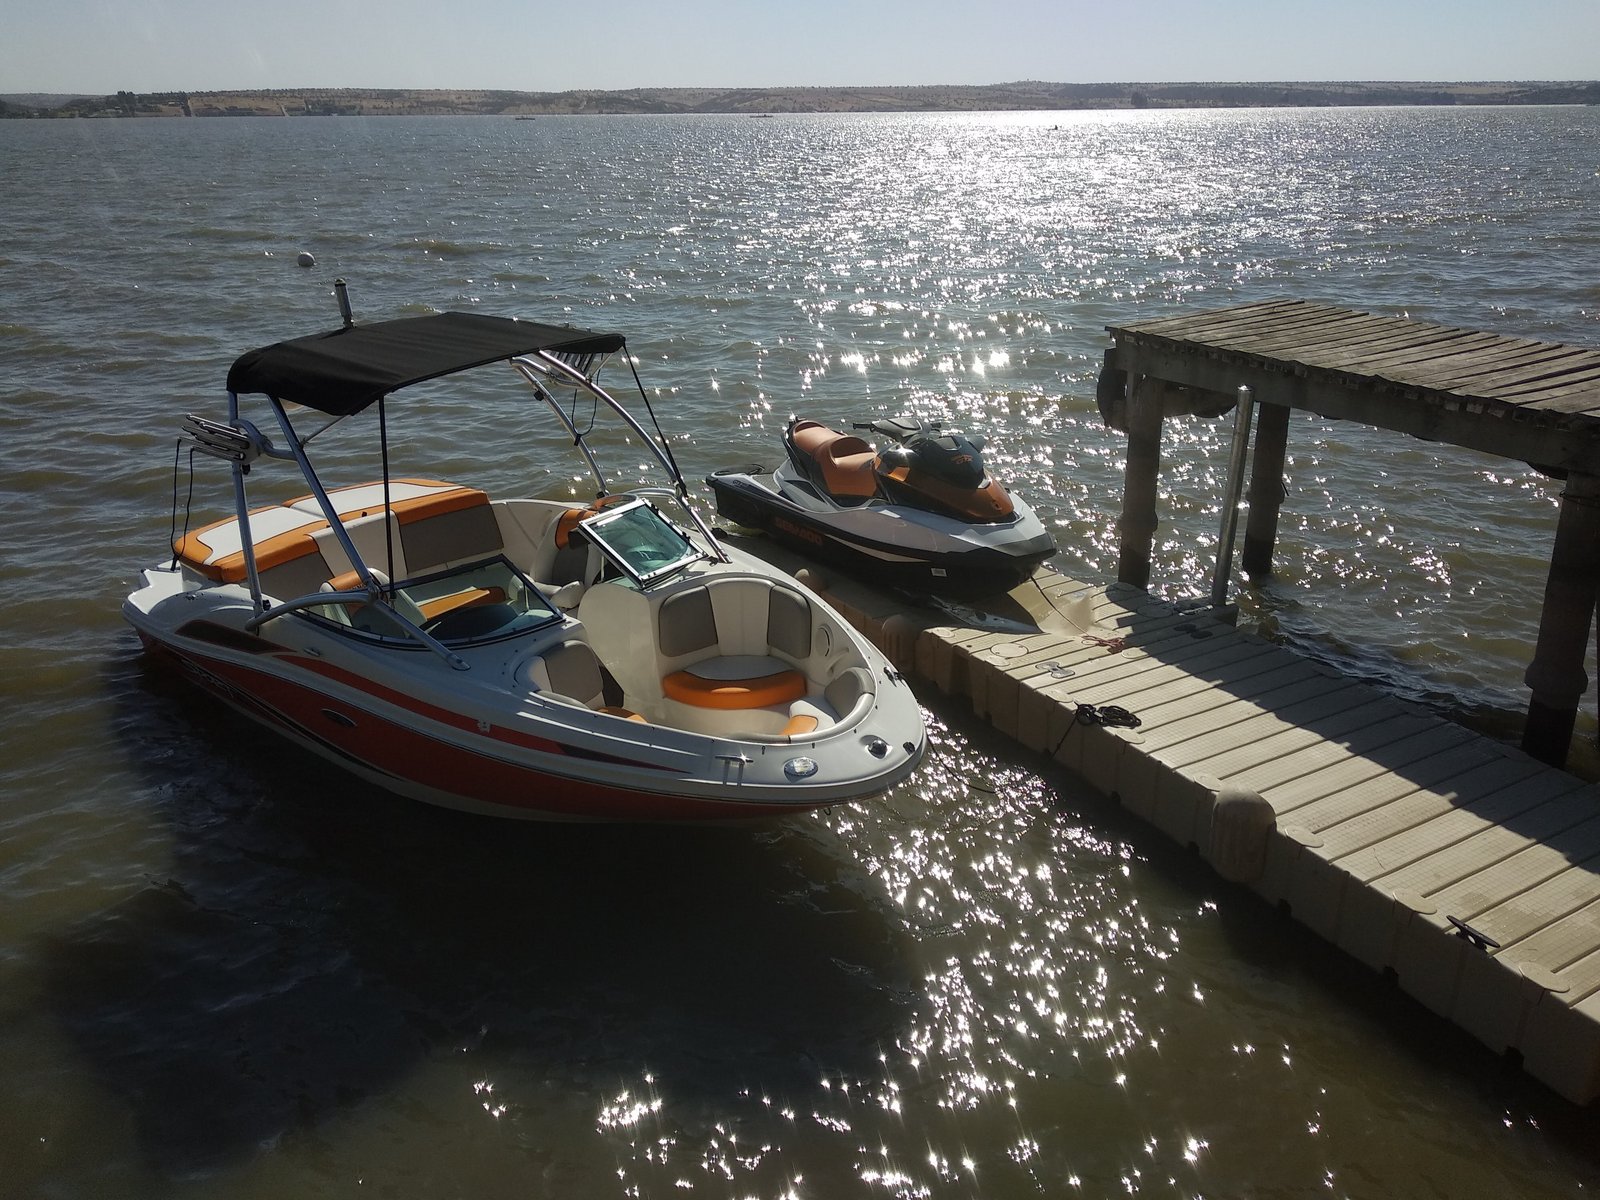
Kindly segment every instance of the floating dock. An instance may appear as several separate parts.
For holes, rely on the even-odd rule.
[[[1586,1104],[1600,1094],[1600,790],[1564,771],[1600,589],[1600,352],[1290,300],[1275,300],[1113,328],[1097,396],[1108,423],[1129,435],[1117,583],[1095,586],[1047,570],[960,622],[830,574],[810,581],[907,672],[970,706],[1000,732],[1053,759],[1369,967],[1572,1101]],[[1295,409],[1521,460],[1565,482],[1540,630],[1527,675],[1532,696],[1522,747],[1506,746],[1232,626],[1218,607],[1180,608],[1148,594],[1162,423],[1171,416],[1237,414],[1232,488],[1241,486],[1251,410],[1259,410],[1242,565],[1250,576],[1270,574],[1290,414]],[[1237,490],[1226,497],[1213,604],[1228,581]],[[769,547],[789,570],[802,564]]]
[[[920,683],[970,703],[975,714],[1027,748],[1051,758],[1289,914],[1494,1050],[1519,1054],[1525,1070],[1574,1103],[1600,1095],[1600,788],[1215,618],[1206,610],[1182,610],[1127,584],[1093,586],[1044,569],[1009,598],[1003,631],[919,609],[851,581],[811,574],[810,583]],[[1114,724],[1127,712],[1137,727]]]

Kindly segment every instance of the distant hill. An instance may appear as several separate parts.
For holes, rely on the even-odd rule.
[[[91,97],[32,95],[0,96],[0,115],[15,117],[429,115],[530,116],[568,114],[778,113],[1043,110],[1436,105],[1600,104],[1600,82],[1498,82],[1144,83],[1076,84],[1024,81],[991,85],[959,86],[704,89],[684,88],[531,92],[496,90],[293,89],[115,94]]]

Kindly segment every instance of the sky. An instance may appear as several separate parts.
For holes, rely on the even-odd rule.
[[[988,84],[1030,79],[1065,83],[1136,82],[1600,80],[1600,0],[997,0],[426,0],[5,0],[0,6],[0,94],[137,92],[326,87],[503,89],[523,91],[647,88]]]

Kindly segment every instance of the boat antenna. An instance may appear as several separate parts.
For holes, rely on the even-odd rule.
[[[681,494],[687,496],[687,487],[670,445],[655,413],[648,394],[639,376],[633,355],[625,353],[625,357],[656,432],[659,441],[669,461]]]
[[[349,328],[354,324],[352,311],[348,297],[346,280],[341,277],[334,281],[334,291],[345,328]]]

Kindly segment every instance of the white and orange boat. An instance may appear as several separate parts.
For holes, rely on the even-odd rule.
[[[625,347],[621,336],[472,313],[447,313],[368,324],[353,323],[340,286],[343,327],[248,352],[229,371],[227,420],[187,417],[183,435],[193,448],[231,463],[234,515],[174,537],[172,558],[146,569],[122,608],[150,652],[173,660],[200,686],[306,748],[401,795],[455,808],[510,817],[577,820],[723,821],[781,816],[874,796],[909,776],[926,751],[925,724],[910,689],[885,658],[817,595],[773,567],[721,544],[688,504],[686,486],[652,412],[650,433],[596,378],[605,360]],[[552,414],[589,464],[598,490],[595,503],[493,497],[472,485],[389,472],[388,426],[402,388],[492,364],[505,364],[532,388],[531,408]],[[666,472],[672,485],[612,494],[589,437],[554,394],[561,388],[615,416]],[[350,418],[376,410],[383,478],[326,487],[307,452]],[[251,495],[276,460],[296,465],[305,483],[271,503]],[[241,413],[241,397],[260,397],[278,432],[271,438]]]

